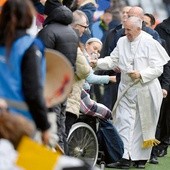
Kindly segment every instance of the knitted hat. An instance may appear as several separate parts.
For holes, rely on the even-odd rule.
[[[88,44],[92,42],[97,42],[101,44],[102,46],[102,41],[101,43],[100,39],[94,37],[89,39],[86,41],[86,44]]]
[[[62,4],[60,0],[47,0],[45,4],[44,14],[49,15],[54,9],[59,7],[63,5]]]

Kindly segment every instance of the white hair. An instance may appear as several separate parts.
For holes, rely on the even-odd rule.
[[[72,25],[81,24],[82,22],[82,17],[85,17],[86,19],[87,25],[89,22],[87,16],[83,11],[79,10],[75,10],[73,13],[73,18]]]
[[[134,25],[135,27],[139,27],[141,30],[142,26],[142,21],[139,17],[133,16],[132,16],[128,18],[126,22],[131,22],[133,26]]]

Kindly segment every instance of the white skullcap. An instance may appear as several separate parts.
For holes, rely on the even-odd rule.
[[[94,37],[89,39],[86,41],[86,44],[88,44],[92,42],[97,42],[101,44],[102,45],[103,44],[100,40],[100,39]]]

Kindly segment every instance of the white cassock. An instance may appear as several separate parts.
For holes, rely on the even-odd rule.
[[[168,55],[162,46],[148,34],[145,32],[141,31],[140,35],[132,42],[129,41],[126,36],[119,39],[117,46],[108,57],[103,58],[98,60],[97,64],[97,68],[105,70],[115,68],[117,65],[121,70],[121,79],[119,87],[118,95],[118,99],[121,93],[128,85],[133,83],[132,79],[128,75],[129,72],[133,70],[137,70],[141,73],[141,78],[139,82],[128,89],[126,93],[122,97],[117,105],[116,112],[114,116],[114,124],[118,131],[124,143],[124,153],[123,158],[127,159],[136,160],[148,160],[150,157],[151,149],[151,145],[154,143],[155,137],[156,126],[158,121],[161,104],[163,96],[160,84],[157,78],[162,74],[163,70],[163,65],[165,65],[169,59]],[[145,143],[146,147],[142,147]]]

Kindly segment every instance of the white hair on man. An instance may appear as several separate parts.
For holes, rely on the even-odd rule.
[[[89,22],[87,17],[85,13],[83,11],[79,10],[75,10],[73,13],[73,20],[71,24],[71,25],[74,29],[78,30],[80,38],[83,34],[85,34],[90,35],[91,33],[88,27],[89,26]],[[82,29],[83,28],[85,29]]]
[[[73,13],[73,18],[72,25],[81,24],[83,20],[82,21],[82,17],[86,18],[86,21],[88,25],[88,21],[89,22],[87,17],[85,13],[83,11],[79,10],[75,10]]]
[[[138,27],[141,29],[142,29],[142,21],[139,17],[133,16],[132,16],[128,18],[126,22],[131,22],[133,26]]]

